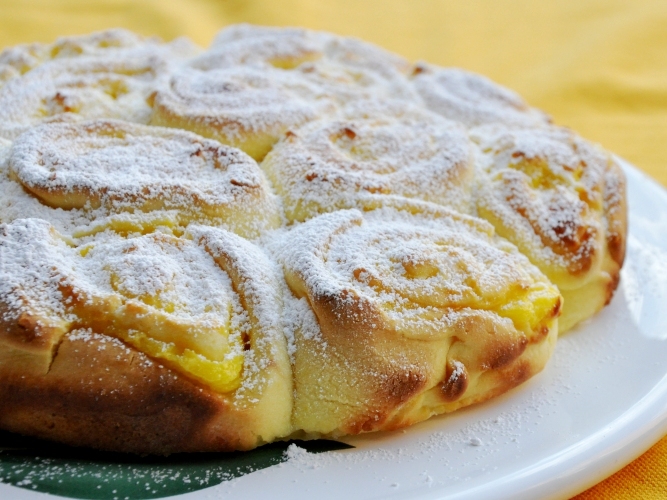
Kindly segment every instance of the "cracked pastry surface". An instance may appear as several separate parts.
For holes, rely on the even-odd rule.
[[[205,53],[183,39],[164,44],[120,29],[7,49],[0,53],[0,375],[0,428],[81,446],[137,453],[246,450],[277,439],[309,438],[394,429],[497,396],[539,372],[549,359],[558,335],[600,310],[615,292],[625,251],[627,213],[624,176],[613,156],[557,125],[514,93],[470,72],[409,61],[362,41],[319,32],[238,25],[223,29]]]

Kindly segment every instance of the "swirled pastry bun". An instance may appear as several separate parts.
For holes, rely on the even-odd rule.
[[[48,49],[46,44],[36,43],[30,43],[7,48],[0,52],[0,67],[8,76],[11,68],[13,76],[17,76],[26,72],[40,64],[46,58],[48,53]]]
[[[549,117],[543,112],[530,106],[516,93],[495,83],[483,76],[456,68],[441,68],[421,63],[414,67],[412,80],[427,108],[450,119],[462,122],[469,127],[490,123],[501,123],[505,125],[544,126],[549,123]]]
[[[158,233],[127,239],[105,233],[79,247],[65,240],[44,221],[25,218],[0,227],[0,246],[3,258],[0,303],[3,312],[0,342],[0,393],[4,405],[0,424],[13,431],[53,437],[70,444],[141,453],[168,453],[176,451],[248,449],[290,433],[292,381],[285,340],[281,330],[281,289],[272,265],[257,247],[230,232],[208,227],[192,227],[184,239]],[[150,430],[154,424],[175,426],[179,433]],[[104,368],[93,368],[100,360],[115,370],[98,379]],[[99,424],[115,431],[99,433]],[[14,251],[16,246],[32,250],[28,253]],[[148,406],[137,404],[144,396],[149,402]]]
[[[310,306],[315,317],[306,314],[296,332],[294,425],[308,434],[332,436],[398,428],[499,395],[542,370],[555,344],[561,299],[558,290],[512,245],[496,236],[490,224],[434,205],[397,198],[366,207],[366,211],[344,210],[313,218],[290,232],[281,256],[290,289]]]
[[[474,129],[471,134],[482,150],[479,161],[481,166],[477,192],[477,206],[479,215],[492,223],[499,234],[511,241],[558,286],[565,300],[560,326],[561,333],[596,313],[610,301],[619,281],[619,273],[624,259],[627,222],[624,176],[613,157],[564,128],[502,128],[497,124]]]
[[[340,119],[314,122],[295,131],[289,131],[264,160],[261,165],[284,203],[286,218],[291,221],[303,221],[320,213],[358,206],[366,198],[375,194],[398,195],[430,201],[455,208],[465,212],[470,210],[470,196],[473,168],[471,144],[463,127],[419,108],[400,102],[363,101],[347,107],[344,115]]]
[[[19,75],[23,74],[46,62],[81,57],[107,57],[111,56],[122,57],[133,51],[145,49],[155,49],[169,53],[174,57],[190,57],[196,54],[198,50],[194,44],[184,37],[178,38],[166,44],[162,44],[158,38],[154,37],[146,38],[125,29],[116,28],[79,36],[60,37],[52,44],[37,43],[23,44],[8,48],[0,52],[0,68],[12,68]]]
[[[173,75],[168,85],[157,93],[152,124],[184,128],[239,148],[260,161],[287,129],[318,118],[333,111],[331,103],[326,99],[321,89],[289,70],[308,60],[319,57],[323,38],[304,30],[283,33],[275,29],[262,37],[247,36],[227,42],[219,41],[215,49],[204,54],[189,63],[188,67]]]
[[[146,221],[145,214],[116,214],[100,213],[94,210],[65,210],[51,207],[42,203],[39,198],[31,194],[16,180],[8,165],[12,143],[0,137],[0,223],[8,223],[18,219],[33,218],[48,221],[56,230],[62,234],[72,235],[79,231],[89,232],[97,230],[103,231],[116,222],[120,223],[127,229],[133,226],[132,232],[145,232],[140,228]],[[176,227],[179,223],[174,214],[164,213],[160,224],[151,224],[152,227],[165,224]],[[121,220],[115,221],[110,220],[114,217]],[[121,229],[117,223],[117,229]]]
[[[322,57],[322,51],[330,35],[300,28],[277,28],[258,26],[247,24],[236,24],[223,29],[215,36],[209,51],[198,58],[192,63],[196,67],[216,67],[244,64],[269,64],[275,67],[285,69],[293,69],[306,62],[318,60]]]
[[[156,89],[166,77],[172,66],[183,58],[193,55],[195,48],[185,42],[164,45],[146,44],[137,47],[84,51],[85,43],[67,43],[63,41],[61,49],[63,54],[80,50],[91,55],[55,57],[46,61],[19,77],[9,79],[0,90],[0,137],[12,140],[31,127],[48,121],[107,118],[116,118],[139,123],[147,123],[150,117],[153,97]]]
[[[23,44],[8,48],[0,52],[0,65],[12,66],[20,74],[26,73],[44,62],[60,58],[76,57],[80,55],[99,55],[110,50],[121,48],[136,48],[145,40],[140,36],[127,30],[119,29],[112,29],[87,35],[59,38],[52,44],[37,43]]]
[[[240,151],[185,131],[137,125],[121,121],[97,120],[77,123],[53,123],[34,128],[15,141],[9,160],[9,171],[24,188],[49,206],[64,209],[104,209],[111,213],[175,210],[182,225],[198,220],[226,227],[246,236],[256,236],[264,230],[280,225],[279,207],[255,161]]]
[[[133,51],[150,50],[155,50],[172,59],[191,57],[195,56],[199,51],[195,44],[185,37],[179,37],[165,44],[157,37],[145,37],[124,29],[116,28],[79,36],[61,37],[48,47],[48,58],[51,60],[85,56],[89,57],[118,55],[120,57]]]
[[[207,71],[188,68],[174,74],[168,84],[157,93],[151,124],[186,129],[241,149],[256,160],[261,160],[287,129],[315,119],[333,109],[328,101],[320,98],[321,93],[316,87],[285,72],[242,66],[233,66],[228,68],[214,69]]]
[[[288,129],[333,114],[338,106],[363,98],[402,98],[415,101],[420,99],[405,77],[410,65],[401,58],[359,41],[298,29],[280,30],[243,25],[222,31],[208,52],[191,61],[186,68],[172,76],[170,84],[157,92],[152,124],[184,128],[239,148],[260,161]]]
[[[296,70],[305,77],[312,75],[315,79],[319,79],[318,67],[327,65],[338,66],[341,71],[337,83],[343,85],[350,84],[356,80],[355,91],[357,99],[367,85],[376,86],[375,90],[387,89],[387,85],[399,94],[393,97],[414,97],[413,92],[403,82],[399,83],[401,76],[407,75],[411,69],[410,63],[403,58],[373,45],[354,38],[341,37],[328,33],[295,28],[284,29],[240,24],[222,30],[216,37],[207,53],[195,59],[192,64],[196,67],[216,67],[239,64],[264,66],[268,65],[285,70]],[[323,84],[335,84],[337,79],[328,82],[318,81]],[[348,78],[343,77],[346,70]]]

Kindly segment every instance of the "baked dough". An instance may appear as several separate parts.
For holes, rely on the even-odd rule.
[[[153,40],[143,41],[137,36],[125,31],[114,31],[83,37],[61,39],[51,47],[35,45],[18,47],[16,52],[10,49],[0,54],[0,76],[4,72],[6,81],[0,94],[0,137],[12,140],[31,127],[45,121],[102,118],[116,118],[139,123],[147,123],[150,118],[155,90],[178,62],[197,53],[194,45],[182,39],[166,44],[160,44]]]
[[[386,197],[364,211],[344,210],[316,217],[290,232],[280,254],[291,290],[310,305],[315,318],[306,316],[296,330],[294,425],[308,435],[332,436],[398,428],[493,397],[526,380],[543,368],[555,345],[561,300],[558,290],[509,243],[497,237],[489,223],[428,204]]]
[[[148,212],[169,211],[182,227],[193,221],[205,221],[212,225],[224,226],[246,237],[255,237],[268,229],[279,227],[281,219],[278,205],[254,160],[238,150],[184,131],[143,126],[121,121],[98,120],[90,122],[66,123],[50,123],[31,129],[15,141],[8,161],[9,175],[46,205],[62,209],[102,209],[97,212]]]
[[[362,42],[304,30],[263,28],[241,25],[224,30],[217,38],[209,51],[190,61],[183,70],[174,74],[168,85],[158,90],[151,124],[183,128],[240,148],[257,160],[261,160],[288,129],[321,118],[333,115],[339,105],[360,99],[401,97],[414,102],[419,98],[403,74],[409,70],[408,62],[399,57]]]
[[[415,65],[412,76],[413,81],[427,108],[446,117],[463,123],[469,127],[491,123],[502,123],[505,127],[513,125],[534,127],[547,126],[550,121],[548,115],[538,109],[532,108],[518,95],[511,90],[501,87],[484,76],[456,68],[439,68],[423,63]]]
[[[3,82],[27,72],[45,62],[59,59],[91,55],[100,55],[121,49],[135,48],[145,43],[159,43],[157,39],[147,40],[127,30],[119,29],[113,29],[87,35],[61,38],[52,44],[37,43],[25,44],[8,48],[0,52],[0,87]],[[177,42],[186,46],[192,46],[187,40],[181,39]]]
[[[165,44],[120,30],[9,48],[0,57],[0,428],[80,446],[137,453],[246,450],[277,439],[327,437],[398,428],[498,396],[539,372],[547,363],[559,334],[608,304],[617,284],[625,250],[627,223],[624,176],[613,156],[565,129],[509,91],[480,76],[457,69],[412,63],[364,42],[319,32],[240,25],[224,29],[205,53],[183,40]]]
[[[12,67],[19,74],[23,74],[48,61],[86,56],[99,56],[110,55],[122,49],[134,49],[151,46],[160,46],[160,41],[156,38],[145,38],[128,30],[117,28],[79,36],[63,37],[56,40],[53,44],[35,43],[25,44],[8,48],[0,52],[0,66]],[[181,46],[184,51],[191,52],[196,50],[193,44],[185,38],[180,38],[169,45],[176,46]]]
[[[434,202],[466,212],[470,212],[473,171],[473,149],[465,130],[461,125],[402,101],[393,102],[370,100],[346,107],[341,118],[311,123],[295,131],[289,130],[282,141],[275,145],[261,165],[283,202],[286,217],[290,221],[304,221],[320,213],[355,207],[366,198],[375,194],[398,195]]]
[[[559,330],[563,332],[597,312],[609,302],[618,283],[625,252],[625,236],[627,229],[625,198],[625,180],[619,166],[612,156],[566,129],[558,127],[501,129],[497,124],[472,129],[471,135],[481,148],[480,160],[481,170],[476,191],[478,214],[495,225],[497,232],[511,241],[558,286],[565,300],[565,304]]]
[[[0,241],[3,263],[0,290],[2,309],[0,336],[0,395],[4,404],[0,424],[8,430],[58,439],[68,443],[137,452],[166,454],[179,451],[249,449],[291,432],[292,382],[286,343],[281,327],[281,288],[274,267],[256,246],[233,233],[210,227],[192,226],[183,238],[158,232],[127,239],[112,233],[100,233],[84,245],[75,248],[43,219],[23,219],[1,226]],[[159,424],[189,430],[181,436],[152,427]]]

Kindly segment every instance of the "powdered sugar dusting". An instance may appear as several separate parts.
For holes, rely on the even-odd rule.
[[[0,295],[5,321],[15,321],[24,312],[77,323],[73,339],[112,334],[205,385],[206,379],[169,360],[190,351],[195,362],[228,363],[241,385],[213,389],[233,395],[231,403],[244,410],[265,400],[293,402],[284,394],[271,400],[263,390],[272,385],[291,390],[290,365],[298,361],[297,345],[313,345],[314,357],[334,356],[312,307],[314,299],[334,301],[371,330],[396,328],[412,339],[437,338],[472,308],[494,314],[535,284],[551,286],[517,249],[494,234],[494,226],[538,264],[583,269],[609,232],[622,233],[623,178],[609,176],[609,156],[567,131],[551,126],[547,117],[513,93],[479,76],[455,69],[416,65],[359,40],[296,29],[286,30],[239,25],[222,31],[208,52],[196,58],[188,41],[164,45],[120,30],[13,48],[0,54],[0,138],[0,158]],[[434,436],[422,444],[425,452],[457,446],[482,453],[496,445],[487,428],[496,426],[508,440],[516,420],[502,419],[466,428],[460,435]],[[240,148],[263,163],[273,187],[246,153],[187,132],[134,124],[130,122],[188,129]],[[311,455],[294,444],[285,452],[289,465],[312,465]],[[375,462],[405,460],[401,451],[374,450],[367,455]],[[455,360],[447,368],[450,381],[463,376],[465,366]],[[409,376],[413,369],[400,354],[389,362]],[[420,484],[433,485],[440,477],[425,469],[419,473]],[[282,197],[287,218],[282,221],[272,188]],[[406,482],[385,478],[388,488],[403,489]],[[337,404],[328,387],[315,387],[320,394]],[[511,315],[494,319],[511,328]],[[351,368],[347,360],[339,360],[341,372]],[[486,217],[492,224],[454,211]],[[379,380],[388,380],[388,374],[372,373]],[[253,242],[215,226],[232,229]]]
[[[291,63],[297,65],[305,60],[320,58],[326,44],[331,37],[325,33],[320,33],[298,28],[275,28],[254,26],[247,24],[237,24],[221,30],[216,36],[208,52],[193,61],[193,66],[199,67],[224,66],[243,64],[272,63],[277,65]]]
[[[288,220],[303,220],[322,212],[358,206],[358,200],[372,194],[392,194],[421,199],[445,205],[464,211],[470,211],[470,186],[472,178],[471,146],[462,127],[405,103],[372,100],[352,104],[344,110],[347,119],[315,122],[288,134],[265,159],[262,166],[283,199]]]
[[[229,321],[230,303],[233,310],[234,293],[229,278],[200,248],[185,240],[157,233],[136,238],[127,239],[110,236],[98,238],[99,243],[92,242],[83,247],[86,256],[76,260],[81,289],[93,297],[119,293],[128,298],[138,299],[156,297],[172,315],[186,319],[196,318],[201,324],[211,328],[225,324]]]
[[[548,116],[539,110],[530,107],[514,92],[498,85],[485,77],[456,68],[437,68],[423,63],[416,66],[413,82],[428,108],[450,119],[459,121],[470,127],[486,123],[500,122],[505,125],[546,126],[549,122]]]
[[[241,387],[234,396],[243,399],[248,391],[254,391],[254,398],[261,397],[262,385],[269,383],[267,371],[277,360],[286,362],[289,344],[284,335],[282,312],[284,308],[283,301],[284,286],[281,287],[282,278],[276,266],[261,249],[238,236],[223,230],[202,226],[190,226],[189,235],[207,250],[228,273],[233,276],[235,290],[239,295],[243,308],[249,316],[249,327],[246,331],[252,347],[245,352],[244,379]]]
[[[81,211],[67,211],[60,209],[54,209],[40,203],[38,199],[26,192],[19,183],[9,178],[6,162],[0,162],[0,222],[11,222],[17,219],[26,218],[35,218],[50,222],[60,233],[69,234],[79,224],[84,225],[90,223],[90,218]]]
[[[35,43],[19,45],[5,49],[0,54],[0,66],[6,65],[16,69],[18,73],[23,74],[43,63],[53,60],[69,59],[78,57],[107,56],[123,57],[133,49],[139,49],[148,47],[160,50],[174,50],[174,55],[180,54],[185,57],[194,55],[197,50],[191,42],[184,38],[180,38],[162,47],[158,38],[145,38],[128,30],[116,28],[85,35],[65,37],[61,37],[51,44]]]
[[[243,66],[227,67],[214,67],[207,71],[191,68],[183,69],[172,76],[169,86],[158,92],[156,99],[156,114],[151,121],[155,124],[169,124],[175,115],[185,122],[185,126],[205,135],[233,144],[242,146],[246,135],[266,134],[276,138],[288,127],[298,125],[316,118],[327,109],[327,102],[320,99],[321,93],[316,87],[290,73],[272,68],[259,68]]]
[[[149,43],[127,48],[92,50],[84,40],[82,44],[64,41],[59,49],[62,56],[46,61],[20,77],[9,79],[0,92],[0,137],[13,139],[32,126],[51,120],[75,120],[81,118],[118,118],[133,122],[147,123],[151,113],[150,97],[182,58],[190,56],[196,51],[188,42],[180,41],[165,45]],[[69,57],[64,55],[81,50],[84,55]],[[27,65],[36,66],[35,61]]]
[[[46,124],[30,130],[14,142],[8,163],[11,176],[46,205],[66,209],[84,210],[81,214],[75,211],[63,215],[71,224],[86,225],[85,219],[99,222],[110,213],[126,212],[177,211],[171,214],[164,213],[165,220],[173,219],[176,224],[185,224],[192,220],[208,220],[248,236],[253,236],[279,221],[279,209],[257,164],[242,152],[184,131],[141,126],[114,120],[97,120],[73,124],[59,123]],[[8,196],[6,203],[27,205],[47,219],[53,214],[57,220],[59,214],[28,199],[8,179],[2,182]]]
[[[29,188],[36,187],[48,191],[81,191],[100,196],[104,205],[130,205],[135,207],[152,199],[160,199],[164,208],[187,207],[195,204],[218,205],[230,204],[235,197],[242,197],[244,189],[260,188],[262,180],[261,173],[251,159],[238,151],[185,132],[135,126],[123,122],[97,121],[78,124],[50,124],[32,129],[15,142],[9,163],[19,180]]]
[[[277,30],[241,26],[222,31],[209,51],[192,60],[186,68],[173,75],[169,86],[158,91],[152,123],[190,129],[241,148],[257,159],[261,159],[287,128],[298,126],[316,119],[334,115],[336,108],[355,100],[377,98],[399,98],[414,102],[421,102],[404,74],[409,66],[404,60],[360,41],[301,30]]]
[[[0,299],[3,305],[3,321],[10,322],[15,321],[24,313],[32,314],[44,320],[69,321],[73,319],[66,306],[62,289],[74,275],[73,264],[66,256],[70,249],[67,243],[52,231],[50,224],[45,221],[37,219],[22,219],[13,224],[0,224]]]
[[[280,257],[289,271],[299,275],[311,300],[335,297],[340,303],[359,301],[372,303],[383,311],[384,317],[407,335],[417,335],[421,330],[426,336],[444,334],[460,312],[469,307],[476,309],[493,309],[498,300],[503,302],[516,293],[517,287],[527,289],[535,282],[541,282],[545,279],[522,255],[484,230],[483,224],[479,228],[465,218],[456,219],[445,213],[439,218],[414,213],[419,206],[413,206],[411,210],[397,210],[389,206],[362,214],[354,210],[325,214],[296,227],[287,237]],[[371,315],[365,321],[378,321]]]
[[[39,43],[30,43],[7,48],[0,52],[0,67],[11,68],[16,76],[26,72],[36,66],[47,57],[48,51],[48,45]]]
[[[564,129],[504,129],[497,125],[474,128],[470,134],[481,147],[479,185],[477,203],[481,215],[492,220],[501,234],[507,237],[551,276],[557,276],[559,267],[575,274],[581,269],[588,269],[602,251],[601,237],[604,233],[603,210],[603,197],[608,160],[607,155]]]
[[[406,60],[397,55],[358,39],[335,36],[329,33],[296,28],[279,28],[238,24],[223,29],[216,35],[209,52],[221,58],[223,52],[227,52],[227,57],[231,64],[274,61],[296,60],[297,64],[308,58],[315,60],[324,57],[343,62],[353,67],[368,68],[388,76],[397,72],[408,72],[410,65]],[[205,61],[205,56],[198,61]]]
[[[121,338],[134,345],[138,342],[131,330],[135,327],[155,340],[190,350],[216,362],[228,362],[239,356],[243,358],[244,379],[235,397],[244,404],[256,403],[261,383],[266,385],[265,372],[278,359],[287,359],[285,340],[282,335],[280,290],[273,269],[259,249],[237,236],[219,229],[193,227],[193,233],[206,240],[208,250],[188,239],[157,233],[127,239],[108,232],[99,233],[77,248],[66,244],[44,220],[20,219],[10,224],[2,225],[0,297],[5,305],[4,321],[14,321],[25,311],[44,319],[59,318],[80,324],[94,324],[98,332],[114,335],[129,329]],[[224,251],[231,259],[228,269],[222,269],[213,257]],[[252,335],[253,351],[245,354],[242,335]]]

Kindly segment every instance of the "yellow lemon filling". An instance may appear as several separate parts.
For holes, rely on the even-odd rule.
[[[189,349],[180,349],[174,344],[165,342],[152,338],[145,333],[133,330],[116,332],[118,337],[139,350],[152,357],[158,359],[168,367],[185,374],[195,379],[219,392],[229,392],[238,388],[241,383],[244,358],[242,354],[242,349],[236,349],[234,353],[230,353],[222,360],[218,361],[209,359],[202,354]]]
[[[548,323],[558,315],[560,308],[560,294],[557,288],[551,284],[543,283],[535,283],[525,292],[520,294],[515,298],[506,302],[495,309],[498,314],[511,320],[519,331],[538,331],[545,326],[550,326]]]
[[[87,244],[77,250],[82,258],[82,271],[90,275],[90,287],[73,304],[73,311],[79,318],[77,327],[91,328],[95,331],[118,338],[170,368],[219,392],[231,392],[241,385],[244,362],[244,332],[247,325],[243,315],[239,316],[241,305],[227,276],[207,253],[191,241],[160,233],[154,233],[126,240],[109,235],[109,240]],[[190,273],[184,272],[187,265]]]

